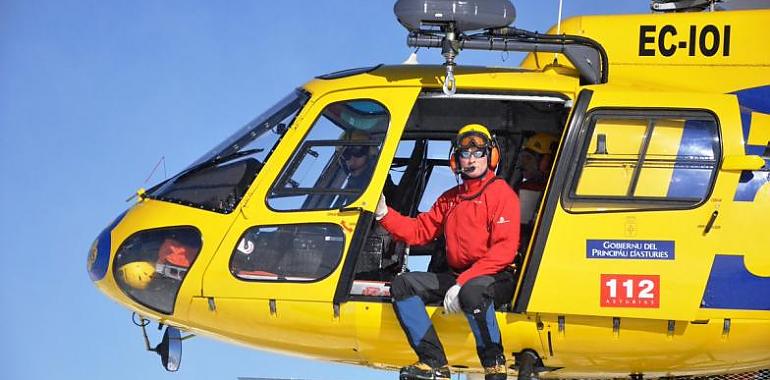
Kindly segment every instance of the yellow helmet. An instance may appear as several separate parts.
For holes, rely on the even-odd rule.
[[[558,138],[554,135],[543,133],[537,133],[528,138],[524,146],[525,149],[530,150],[539,154],[554,154],[554,148],[558,142]]]
[[[490,169],[495,170],[499,164],[500,158],[500,153],[495,141],[488,129],[484,125],[478,124],[468,124],[459,130],[453,144],[451,155],[456,157],[449,159],[449,165],[451,170],[457,174],[459,167],[458,159],[455,154],[461,149],[466,149],[472,146],[479,148],[483,148],[488,150],[488,164]]]
[[[491,144],[493,140],[491,134],[488,129],[484,126],[480,124],[469,124],[466,125],[458,131],[456,141],[456,146],[461,147],[471,142],[478,147],[484,147],[477,145],[476,141],[473,141],[472,136],[476,135],[476,136],[480,135],[486,139],[485,145]],[[464,137],[471,137],[466,144]]]
[[[146,261],[134,261],[126,264],[120,267],[117,272],[118,277],[126,284],[135,289],[142,290],[146,288],[152,280],[155,274],[155,266],[153,263]]]
[[[342,138],[343,140],[354,141],[367,141],[372,139],[369,133],[360,130],[352,129],[343,132]]]

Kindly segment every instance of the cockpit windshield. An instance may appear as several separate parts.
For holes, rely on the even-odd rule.
[[[293,122],[297,114],[311,96],[303,90],[295,90],[272,107],[249,123],[197,160],[183,171],[147,192],[149,198],[177,203],[222,213],[229,213],[233,211],[271,154]]]

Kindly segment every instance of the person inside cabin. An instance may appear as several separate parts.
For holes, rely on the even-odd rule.
[[[558,136],[545,133],[535,133],[524,142],[516,164],[516,179],[513,184],[520,200],[521,223],[520,238],[520,252],[527,249],[533,230],[533,222],[549,178],[558,141]]]
[[[364,141],[370,141],[370,137],[364,132],[355,131],[347,133],[346,139],[352,141],[360,141],[363,145],[347,145],[343,146],[339,154],[343,170],[347,173],[347,177],[343,186],[344,190],[359,190],[363,191],[369,183],[374,171],[374,168],[377,162],[378,149],[376,145],[369,145],[363,144]],[[343,207],[351,202],[361,194],[353,195],[341,195],[335,202],[335,207]],[[383,191],[386,196],[391,196],[396,187],[390,175],[388,175]]]
[[[487,128],[479,124],[469,124],[460,129],[453,142],[450,157],[450,167],[463,181],[442,194],[428,211],[411,218],[402,215],[386,205],[386,197],[382,195],[374,216],[393,237],[410,245],[421,245],[431,242],[443,233],[446,241],[446,258],[451,271],[443,273],[407,272],[399,275],[391,282],[391,295],[396,314],[409,343],[419,358],[415,364],[404,367],[400,370],[401,379],[449,379],[450,373],[444,349],[425,309],[426,304],[443,302],[446,313],[464,313],[476,340],[477,353],[485,372],[485,380],[507,379],[506,362],[500,331],[495,316],[495,307],[510,302],[514,289],[514,270],[512,264],[517,253],[519,234],[519,202],[517,196],[505,181],[496,177],[495,172],[500,156],[499,148]]]
[[[376,162],[376,149],[370,146],[358,145],[346,146],[341,152],[341,156],[345,170],[349,174],[345,186],[346,189],[363,189],[368,183],[373,171],[373,167]]]
[[[550,172],[553,162],[553,154],[558,143],[558,138],[553,135],[545,133],[536,133],[527,139],[523,146],[516,165],[520,173],[521,177],[516,190],[524,189],[534,191],[544,191]]]

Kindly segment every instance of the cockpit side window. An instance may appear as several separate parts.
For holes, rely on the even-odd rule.
[[[379,103],[372,100],[351,100],[329,104],[311,127],[307,135],[273,186],[267,199],[268,206],[275,210],[284,211],[333,209],[345,207],[357,199],[369,184],[383,143],[390,119],[387,109]]]
[[[714,116],[708,113],[691,111],[680,113],[657,111],[627,113],[610,111],[597,111],[587,118],[588,126],[583,148],[565,206],[572,212],[620,209],[624,210],[637,209],[691,207],[705,200],[711,190],[717,170],[720,151],[718,127]]]
[[[250,228],[244,233],[232,254],[229,265],[231,273],[240,279],[251,281],[269,281],[312,282],[325,278],[337,268],[341,259],[345,240],[341,227],[335,224],[305,224],[300,225],[264,226]]]

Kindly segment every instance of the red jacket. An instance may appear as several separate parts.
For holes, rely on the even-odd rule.
[[[420,214],[415,218],[406,217],[391,208],[381,221],[382,226],[396,238],[410,245],[422,245],[434,240],[442,230],[446,238],[446,249],[448,265],[458,274],[457,283],[463,285],[469,280],[482,275],[492,275],[500,272],[512,263],[517,253],[519,238],[520,220],[519,199],[504,180],[495,180],[494,174],[490,170],[484,177],[466,180],[462,184],[443,193],[428,211]]]

